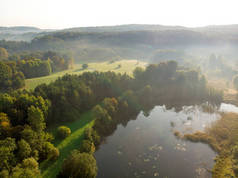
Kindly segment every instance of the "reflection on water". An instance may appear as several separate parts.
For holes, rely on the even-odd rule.
[[[184,106],[181,111],[177,112],[173,109],[167,110],[165,106],[156,106],[150,113],[148,117],[145,117],[141,111],[136,120],[131,120],[126,127],[119,125],[112,136],[107,137],[106,142],[100,146],[100,150],[96,151],[95,155],[99,169],[98,178],[122,178],[126,177],[130,178],[134,177],[138,177],[148,178],[153,177],[184,178],[207,177],[212,177],[206,170],[212,168],[214,161],[215,154],[208,145],[200,143],[193,143],[177,139],[176,138],[173,133],[176,130],[184,133],[202,130],[213,121],[220,117],[218,113],[214,113],[204,112],[200,106]]]
[[[231,112],[238,113],[238,107],[231,104],[222,103],[220,107],[219,111],[224,112]]]

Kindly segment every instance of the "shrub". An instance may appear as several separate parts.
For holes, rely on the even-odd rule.
[[[80,153],[80,152],[76,150],[77,151],[73,151],[69,157],[63,162],[63,165],[60,173],[58,176],[58,177],[65,178],[70,178],[68,177],[75,178],[95,178],[97,175],[97,166],[96,161],[92,154],[84,153]]]
[[[83,69],[87,69],[88,68],[88,64],[83,64],[82,67]]]
[[[83,140],[82,144],[80,148],[80,152],[84,152],[92,154],[95,152],[95,147],[93,143],[94,142],[92,142],[88,140]]]
[[[58,136],[62,138],[64,138],[68,137],[71,133],[71,132],[70,128],[69,128],[65,126],[61,126],[59,127],[58,128]]]
[[[58,149],[58,148],[55,147],[51,149],[48,156],[50,160],[55,160],[59,157],[60,153]]]

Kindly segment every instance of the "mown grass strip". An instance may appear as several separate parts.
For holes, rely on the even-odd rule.
[[[40,164],[41,172],[43,177],[46,178],[55,178],[59,172],[61,168],[63,162],[65,158],[69,155],[72,150],[77,149],[79,148],[84,136],[84,131],[85,129],[93,126],[94,122],[93,116],[91,112],[87,112],[81,116],[79,120],[65,124],[63,124],[70,128],[72,132],[71,135],[63,140],[56,139],[55,142],[56,147],[60,150],[60,154],[59,158],[55,161],[45,161]],[[52,130],[53,134],[57,133],[56,132],[57,127]]]

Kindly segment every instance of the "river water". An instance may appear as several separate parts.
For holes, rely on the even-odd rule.
[[[192,106],[184,106],[179,112],[174,109],[168,109],[164,106],[156,106],[150,111],[149,116],[145,116],[142,112],[138,115],[136,120],[130,120],[126,126],[118,125],[116,131],[110,136],[106,138],[106,140],[95,153],[95,156],[99,170],[97,178],[130,178],[134,177],[149,178],[155,177],[168,178],[191,178],[202,177],[200,178],[212,177],[208,170],[212,168],[216,154],[208,145],[200,143],[194,143],[178,139],[174,135],[175,130],[184,133],[191,133],[195,131],[202,131],[214,121],[220,117],[219,111],[225,112],[227,111],[238,112],[238,108],[232,105],[222,103],[220,107],[210,111],[208,110],[204,111],[203,107],[198,105]]]

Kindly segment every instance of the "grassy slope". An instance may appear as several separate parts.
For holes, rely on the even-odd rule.
[[[63,140],[59,140],[59,139],[54,140],[54,145],[59,149],[60,153],[60,154],[59,158],[55,161],[45,161],[40,165],[42,176],[45,178],[52,178],[56,177],[56,176],[60,170],[63,162],[65,158],[69,155],[72,150],[77,149],[78,149],[83,139],[84,133],[85,128],[92,127],[94,123],[93,117],[91,112],[87,112],[80,117],[80,119],[73,122],[63,124],[70,128],[72,132],[70,136]],[[54,136],[56,135],[57,127],[53,127],[50,131]]]
[[[41,77],[37,78],[29,79],[26,80],[26,89],[33,89],[38,85],[44,83],[48,84],[49,83],[55,81],[57,78],[62,76],[66,74],[81,74],[86,71],[99,71],[103,72],[108,71],[112,71],[120,73],[127,73],[128,75],[132,75],[133,70],[137,67],[145,67],[146,63],[144,62],[139,61],[135,60],[121,60],[113,63],[106,62],[98,63],[88,63],[89,66],[88,69],[84,70],[82,70],[81,65],[77,64],[76,64],[74,69],[71,69],[56,73],[53,74],[49,76]],[[121,67],[119,69],[118,66],[120,63]]]

